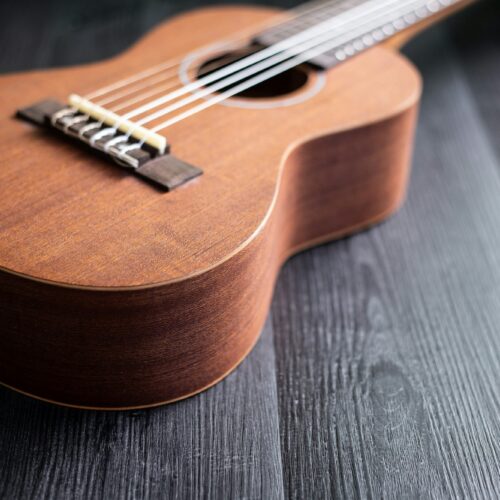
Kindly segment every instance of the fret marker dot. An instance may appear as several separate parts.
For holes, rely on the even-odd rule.
[[[362,42],[360,40],[356,40],[353,44],[354,48],[356,51],[360,51],[363,50],[364,46]]]
[[[344,48],[345,53],[350,56],[354,55],[355,51],[353,47],[349,45]]]
[[[383,30],[384,34],[388,36],[392,35],[394,33],[394,29],[391,25],[388,25],[384,26],[382,30]]]
[[[372,36],[368,35],[365,35],[362,40],[365,46],[369,46],[373,44],[374,40],[373,40]]]

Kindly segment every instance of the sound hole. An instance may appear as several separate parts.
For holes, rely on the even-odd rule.
[[[283,96],[294,92],[300,89],[307,83],[309,76],[307,67],[303,65],[288,70],[235,95],[235,97],[256,98],[270,98]],[[198,79],[217,71],[261,49],[257,47],[248,47],[237,51],[222,54],[205,62],[199,67],[197,74]],[[256,76],[252,75],[219,90],[222,93]],[[262,71],[267,71],[268,68]]]

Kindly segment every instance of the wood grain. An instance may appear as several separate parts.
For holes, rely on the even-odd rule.
[[[410,53],[422,69],[426,82],[409,199],[400,215],[375,230],[293,259],[284,269],[276,293],[273,310],[277,362],[286,497],[302,498],[314,490],[314,497],[403,498],[496,498],[500,487],[499,406],[499,344],[498,340],[500,279],[497,255],[500,186],[495,157],[454,53],[442,32],[411,47]],[[438,46],[446,60],[432,56]]]
[[[111,413],[77,411],[46,405],[0,388],[0,497],[5,498],[152,498],[220,498],[225,491],[233,498],[285,498],[279,485],[284,483],[287,499],[309,488],[307,497],[320,498],[332,490],[334,498],[365,498],[384,491],[386,498],[401,498],[402,485],[413,498],[497,498],[499,479],[498,413],[499,303],[498,241],[500,152],[496,124],[499,118],[497,104],[498,56],[497,2],[490,2],[487,10],[480,6],[463,16],[461,26],[452,25],[453,45],[442,30],[427,33],[407,51],[423,73],[426,85],[414,160],[414,171],[408,201],[396,217],[367,233],[305,252],[291,259],[279,277],[271,324],[267,326],[261,341],[239,369],[214,388],[194,398],[150,411]],[[99,1],[54,2],[50,10],[39,1],[29,7],[21,1],[0,3],[0,57],[2,70],[74,63],[110,55],[124,49],[159,18],[186,6],[163,2],[122,0],[119,4]],[[394,368],[377,376],[377,405],[367,404],[370,379],[352,376],[351,367],[362,366],[389,357],[383,369],[396,365],[412,385],[409,402],[402,405]],[[416,415],[433,424],[420,427],[417,449],[400,467],[394,458],[403,456],[406,432],[411,437]],[[389,426],[373,425],[373,408],[377,408],[378,422],[394,413],[409,415],[394,433]],[[342,368],[343,391],[325,369],[328,358]],[[358,347],[364,331],[379,331],[371,342],[372,351]],[[393,301],[397,304],[396,323],[384,331],[381,311],[394,318]],[[442,281],[446,275],[453,277],[444,288]],[[422,413],[405,410],[421,406]],[[275,405],[277,388],[281,406]],[[31,33],[19,40],[19,32]],[[369,310],[371,321],[362,319]],[[367,280],[370,292],[362,291]]]

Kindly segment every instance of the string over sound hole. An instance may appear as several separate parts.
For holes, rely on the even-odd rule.
[[[244,98],[272,98],[284,96],[297,91],[306,85],[309,78],[309,71],[312,70],[305,65],[300,65],[284,72],[254,86],[236,94],[235,97]],[[262,47],[255,45],[225,53],[209,59],[199,66],[197,73],[197,78],[199,79],[222,69],[258,51]],[[235,87],[251,77],[240,79],[237,83],[231,84],[217,92],[222,93]]]

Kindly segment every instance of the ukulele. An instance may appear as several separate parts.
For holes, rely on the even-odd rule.
[[[263,7],[225,6],[192,11],[161,25],[122,55],[96,64],[1,76],[0,133],[0,383],[23,393],[50,402],[84,408],[117,409],[148,407],[186,398],[215,384],[235,368],[255,345],[268,311],[277,274],[285,259],[303,249],[365,229],[393,214],[404,200],[421,85],[419,73],[396,49],[418,31],[467,4],[467,0],[354,0],[312,2],[286,13]]]

